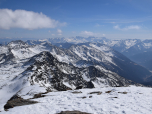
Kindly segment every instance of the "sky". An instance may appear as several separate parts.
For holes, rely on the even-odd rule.
[[[87,37],[91,36],[100,37],[105,37],[109,39],[152,39],[152,0],[0,0],[0,38],[34,38],[41,39],[46,38],[65,37],[73,37],[80,36]]]

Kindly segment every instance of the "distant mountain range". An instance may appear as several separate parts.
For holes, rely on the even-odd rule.
[[[133,39],[117,40],[109,40],[105,38],[98,38],[90,37],[87,39],[82,37],[80,42],[96,42],[94,43],[98,42],[106,45],[121,53],[126,56],[133,61],[138,64],[150,70],[152,70],[152,67],[150,63],[151,63],[152,59],[151,60],[152,56],[151,57],[152,53],[152,40],[146,40],[142,41],[139,39]],[[53,42],[53,44],[61,48],[67,49],[71,47],[72,45],[77,43],[79,41],[80,37],[79,36],[78,40],[75,39],[75,41],[77,41],[77,42],[68,42],[68,40],[63,42],[60,40],[62,42]]]
[[[151,60],[151,54],[149,54],[151,49],[151,43],[150,43],[152,40],[148,40],[142,41],[138,39],[117,40],[110,40],[103,37],[102,38],[90,37],[86,38],[77,36],[77,37],[69,39],[67,38],[53,38],[41,40],[27,40],[26,43],[27,47],[24,46],[20,52],[18,51],[13,51],[19,49],[14,49],[10,53],[15,52],[14,55],[16,55],[18,58],[23,59],[29,57],[30,57],[43,51],[48,51],[55,55],[59,59],[64,62],[72,64],[78,67],[87,66],[96,64],[100,64],[101,65],[107,69],[117,73],[119,75],[137,82],[142,82],[145,75],[143,77],[143,72],[147,72],[145,76],[150,75],[150,72],[147,70],[143,68],[144,67],[148,69],[151,70],[151,64],[149,64]],[[139,68],[135,67],[139,70],[139,69],[144,69],[142,73],[138,72],[139,73],[138,77],[142,79],[136,78],[133,71],[131,76],[130,74],[128,73],[132,71],[132,69],[128,72],[127,70],[131,64],[135,64],[129,68],[133,68],[135,65]],[[144,52],[148,53],[144,55],[148,55],[146,57],[142,57],[142,53],[146,53]],[[7,46],[2,46],[6,48],[8,45],[10,48],[12,42],[7,45]],[[126,62],[124,66],[122,63],[122,60]],[[136,63],[141,65],[143,66],[142,68],[137,65],[136,64]],[[4,58],[7,55],[3,54]],[[129,59],[125,58],[126,55]],[[17,41],[13,41],[14,44]],[[93,43],[88,43],[90,42],[95,42]],[[107,49],[108,50],[103,50],[103,49]],[[62,56],[59,54],[63,54]],[[128,60],[131,59],[132,61]],[[123,69],[124,71],[120,70]],[[70,57],[71,61],[69,59]]]
[[[63,38],[51,38],[39,40],[33,40],[24,38],[24,41],[30,45],[35,45],[40,44],[46,42],[50,43],[57,46],[58,47],[66,49],[70,48],[73,44],[86,43],[86,42],[101,43],[106,45],[121,53],[126,56],[133,61],[146,68],[150,70],[152,70],[152,68],[150,64],[148,63],[152,60],[146,58],[151,58],[152,46],[152,40],[146,40],[142,41],[139,39],[134,39],[116,40],[111,40],[107,39],[104,37],[89,37],[87,38],[79,36],[75,36],[77,37],[66,38],[62,37]],[[12,40],[17,40],[15,39],[10,39],[6,38],[8,39],[0,39],[0,44],[5,45],[6,45]],[[144,52],[148,53],[145,55],[147,55],[146,57],[140,56],[146,53]],[[140,62],[139,60],[140,58]]]
[[[75,44],[71,45],[68,49],[63,49],[46,42],[42,42],[41,44],[33,45],[29,45],[22,41],[12,41],[8,45],[0,47],[1,51],[0,58],[1,78],[5,80],[0,86],[9,85],[5,79],[9,78],[7,79],[13,80],[20,77],[27,77],[33,80],[41,80],[36,83],[42,82],[42,77],[44,77],[44,82],[49,82],[45,84],[50,83],[50,75],[55,76],[55,78],[58,73],[63,75],[70,74],[70,75],[66,76],[65,80],[68,80],[75,76],[71,75],[78,74],[79,78],[82,82],[78,84],[67,81],[68,85],[73,85],[73,87],[81,86],[88,87],[87,85],[88,81],[94,83],[96,83],[90,80],[97,80],[98,84],[93,84],[93,88],[96,85],[100,86],[99,80],[100,76],[97,74],[99,73],[105,81],[102,80],[103,85],[114,86],[124,85],[130,83],[126,79],[132,80],[136,82],[144,82],[146,77],[151,76],[151,72],[144,68],[131,61],[121,54],[120,53],[105,45],[100,43],[87,43]],[[51,71],[51,69],[59,69],[54,71]],[[37,77],[32,78],[30,77],[34,75]],[[57,81],[61,82],[60,77]],[[111,81],[108,81],[108,77],[109,77]],[[5,78],[4,74],[8,75]],[[35,78],[40,76],[40,79]],[[39,85],[45,85],[44,83]],[[49,86],[55,89],[55,87]],[[72,89],[72,86],[68,87]],[[52,68],[50,66],[52,63]],[[75,80],[78,78],[74,79]]]

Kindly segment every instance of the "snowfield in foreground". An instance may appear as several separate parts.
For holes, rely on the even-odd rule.
[[[29,105],[16,107],[13,108],[8,111],[3,111],[0,113],[5,114],[54,114],[58,113],[62,111],[70,111],[77,110],[94,114],[151,114],[152,112],[152,88],[144,87],[139,87],[131,86],[129,87],[108,87],[102,88],[86,89],[74,90],[55,92],[51,92],[47,93],[45,97],[34,99],[33,100],[40,102],[38,103],[33,105]],[[93,93],[90,92],[95,92]]]

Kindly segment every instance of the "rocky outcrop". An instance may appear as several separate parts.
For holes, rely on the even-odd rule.
[[[63,111],[59,113],[56,114],[92,114],[90,113],[82,112],[78,111]]]
[[[26,100],[17,95],[14,95],[11,99],[7,101],[7,102],[4,106],[5,111],[6,110],[10,108],[12,108],[18,106],[28,105],[38,103],[36,101]]]

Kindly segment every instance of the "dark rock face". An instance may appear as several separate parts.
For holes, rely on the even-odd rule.
[[[82,89],[83,87],[84,86],[80,86],[76,87],[76,89]]]
[[[90,81],[88,82],[87,83],[87,88],[94,88],[94,84]]]
[[[44,97],[46,96],[41,94],[43,93],[39,93],[37,94],[36,94],[32,97],[35,98],[39,98]]]
[[[90,94],[95,94],[99,95],[103,93],[99,91],[95,92],[88,93]]]
[[[123,94],[127,94],[127,92],[117,92]]]
[[[1,66],[2,66],[7,63],[11,61],[15,58],[11,51],[9,50],[8,54],[2,53],[4,54],[0,54],[0,62],[4,60],[6,61],[1,64],[0,65]]]
[[[104,93],[111,93],[113,91],[107,91]]]
[[[79,94],[83,92],[79,91],[74,91],[71,93],[75,94]]]
[[[80,71],[84,70],[82,69],[80,69],[71,65],[64,63],[60,62],[56,59],[48,52],[43,52],[38,55],[34,56],[30,61],[33,61],[34,64],[27,69],[26,73],[30,71],[34,72],[34,73],[30,78],[29,76],[29,80],[32,86],[35,82],[43,81],[45,83],[43,84],[50,83],[53,87],[54,88],[58,90],[59,91],[63,91],[70,90],[72,89],[63,84],[63,80],[64,81],[68,83],[70,83],[74,85],[78,86],[82,84],[84,87],[86,86],[88,82],[82,79],[82,75]],[[35,65],[37,68],[38,69],[32,70],[34,67]],[[41,67],[41,66],[43,66],[43,71]],[[38,60],[41,59],[41,61]],[[41,70],[41,72],[38,71]],[[35,60],[32,60],[33,59]]]
[[[82,112],[78,111],[63,111],[59,113],[56,114],[92,114],[90,113]]]
[[[5,111],[6,110],[10,108],[12,108],[18,106],[28,105],[38,103],[36,101],[26,100],[22,98],[17,95],[15,95],[9,100],[8,101],[4,106]]]
[[[14,99],[16,100],[8,101],[6,105],[4,105],[4,109],[7,109],[12,108],[18,106],[28,105],[38,103],[35,101],[28,100],[20,99]]]

